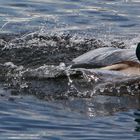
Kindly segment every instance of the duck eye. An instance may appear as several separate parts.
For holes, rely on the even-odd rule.
[[[136,50],[136,55],[139,61],[140,61],[140,43],[138,43]]]

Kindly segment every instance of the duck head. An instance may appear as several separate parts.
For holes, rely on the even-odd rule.
[[[139,61],[140,61],[140,43],[138,43],[136,50],[136,55]]]

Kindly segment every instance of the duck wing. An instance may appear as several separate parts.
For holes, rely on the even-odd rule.
[[[124,61],[128,61],[139,62],[136,56],[136,52],[135,51],[137,50],[130,48],[132,49],[122,49],[110,47],[103,47],[105,48],[101,48],[93,50],[92,50],[74,59],[73,59],[72,63],[73,62],[72,68],[80,68],[78,67],[87,68],[97,68],[106,66],[111,65],[117,63],[123,62]]]

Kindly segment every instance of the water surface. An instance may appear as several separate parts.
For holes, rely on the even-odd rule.
[[[139,96],[106,96],[100,95],[89,98],[78,98],[70,97],[66,99],[49,99],[44,97],[43,91],[47,94],[53,91],[55,95],[64,90],[69,83],[62,80],[57,82],[34,79],[30,82],[33,85],[32,92],[22,92],[15,86],[19,85],[22,88],[26,87],[26,84],[21,82],[22,67],[18,67],[20,73],[12,75],[11,65],[23,66],[25,69],[30,68],[34,69],[49,64],[59,65],[60,62],[70,63],[72,59],[92,49],[105,46],[114,46],[122,48],[126,48],[138,42],[139,42],[140,24],[140,1],[138,0],[82,0],[29,0],[0,0],[0,63],[3,64],[5,63],[9,66],[8,69],[1,69],[0,98],[0,139],[4,140],[9,139],[41,139],[62,140],[69,139],[90,140],[97,139],[101,140],[124,139],[128,140],[129,139],[136,140],[140,138],[140,100]]]

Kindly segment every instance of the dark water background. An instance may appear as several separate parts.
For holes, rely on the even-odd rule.
[[[84,48],[82,51],[78,48],[85,46],[90,50],[92,48],[91,41],[94,45],[99,43],[94,41],[100,39],[102,45],[107,44],[111,44],[111,41],[124,42],[124,46],[129,47],[139,41],[140,25],[140,0],[60,0],[0,0],[0,37],[1,48],[8,48],[9,50],[1,49],[1,55],[0,62],[2,63],[12,61],[14,64],[32,67],[40,66],[49,61],[51,63],[64,61],[64,56],[68,62],[69,58],[79,55],[78,53],[73,55],[72,49],[66,51],[68,56],[62,55],[64,52],[59,53],[59,57],[52,55],[46,50],[40,51],[42,45],[51,45],[50,49],[60,44],[59,50],[63,50],[62,46],[66,46],[71,44],[72,48],[79,46],[73,51],[77,50],[81,53],[85,52]],[[124,97],[108,96],[98,96],[91,98],[70,98],[66,100],[45,100],[38,96],[18,94],[11,94],[11,89],[5,88],[5,82],[0,84],[0,139],[4,140],[7,139],[49,139],[56,140],[75,139],[84,140],[101,139],[105,140],[114,139],[130,140],[131,139],[136,140],[140,139],[140,98],[131,96]],[[23,47],[28,48],[33,46],[39,46],[33,52],[34,48],[31,49],[32,55],[27,54],[28,50],[18,49]],[[40,40],[40,37],[35,37],[27,39],[25,38],[35,33],[40,35],[44,40]],[[68,42],[64,42],[63,34],[70,34],[71,36]],[[47,60],[42,57],[42,53],[49,56]],[[93,38],[96,39],[94,40],[86,40]],[[46,35],[50,38],[46,40]],[[9,49],[11,46],[15,49]],[[84,42],[82,38],[86,38]],[[54,38],[57,40],[55,43]],[[55,85],[53,88],[56,89]]]

